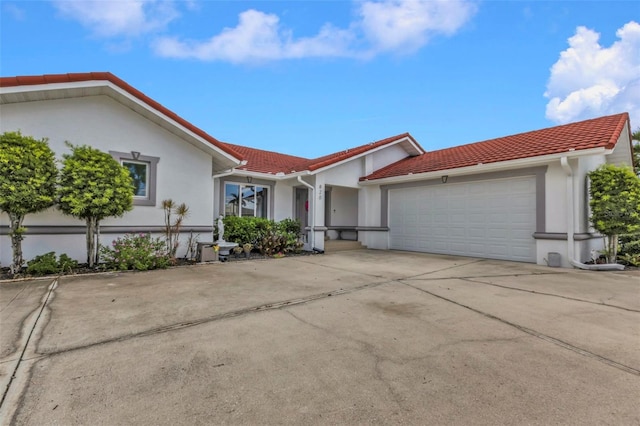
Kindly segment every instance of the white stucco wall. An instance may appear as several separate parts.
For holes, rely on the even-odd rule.
[[[358,193],[359,206],[358,213],[358,226],[381,226],[381,193],[380,186],[363,186]]]
[[[294,218],[294,186],[299,183],[293,180],[286,180],[284,181],[279,181],[275,184],[274,191],[274,215],[273,219],[276,221],[280,221],[289,218]]]
[[[408,156],[407,152],[399,145],[393,145],[380,150],[375,152],[371,154],[373,162],[373,169],[374,171],[382,168],[388,165],[396,162]]]
[[[546,232],[553,233],[561,233],[566,232],[567,226],[567,209],[566,203],[567,199],[566,192],[567,188],[566,179],[566,174],[562,168],[559,161],[549,164],[545,177],[545,187],[546,185],[545,200]]]
[[[364,173],[364,158],[359,158],[320,172],[317,175],[322,177],[326,185],[335,185],[347,187],[358,188],[359,179]]]
[[[607,162],[610,164],[614,164],[620,166],[624,165],[629,167],[632,163],[632,148],[630,143],[631,137],[627,126],[625,126],[619,138],[612,154],[607,157]]]
[[[63,142],[68,141],[77,145],[86,144],[106,152],[111,151],[127,152],[138,151],[144,156],[160,157],[157,167],[156,206],[136,206],[122,218],[107,218],[100,225],[133,226],[164,226],[163,212],[160,206],[162,199],[172,198],[177,203],[186,203],[190,209],[190,213],[183,226],[211,226],[213,218],[213,185],[211,177],[212,161],[210,154],[201,151],[105,95],[89,97],[2,105],[1,112],[0,131],[20,130],[24,134],[38,138],[48,137],[50,146],[58,158],[62,160],[62,154],[71,152]],[[63,236],[27,235],[24,241],[25,259],[47,252],[52,246],[57,253],[76,253],[78,243],[82,246],[80,261],[84,256],[84,236]],[[64,215],[52,209],[39,214],[29,215],[25,218],[25,226],[34,225],[85,225],[82,221]],[[2,236],[0,260],[4,266],[10,262],[11,253],[8,237]],[[0,216],[0,225],[9,225],[5,214]],[[105,234],[103,241],[113,237]],[[202,236],[200,240],[209,239],[209,235]]]

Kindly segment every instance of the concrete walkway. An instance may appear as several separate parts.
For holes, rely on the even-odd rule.
[[[399,252],[357,250],[333,254],[206,265],[141,273],[108,274],[0,284],[0,378],[3,396],[0,417],[1,424],[35,425],[58,424],[504,424],[640,424],[640,277],[637,273],[572,271],[526,264]]]

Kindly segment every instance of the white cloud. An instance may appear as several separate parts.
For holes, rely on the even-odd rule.
[[[461,28],[475,13],[475,5],[466,0],[441,1],[425,0],[386,0],[382,1],[365,1],[359,5],[357,19],[344,29],[338,28],[329,23],[325,24],[315,36],[296,39],[291,31],[283,27],[278,16],[254,10],[248,10],[240,14],[237,26],[225,29],[207,40],[182,40],[178,37],[165,37],[158,39],[154,45],[155,52],[163,57],[190,58],[207,61],[218,60],[236,63],[255,62],[294,58],[317,57],[370,57],[383,52],[411,53],[426,44],[431,36],[438,34],[451,35]]]
[[[640,25],[632,20],[616,32],[618,39],[609,47],[604,47],[599,44],[599,34],[592,30],[584,27],[578,27],[574,36],[568,39],[570,47],[561,53],[558,61],[552,66],[545,96],[550,99],[546,109],[546,117],[559,123],[563,123],[626,111],[629,112],[633,123],[640,123]]]
[[[53,5],[66,17],[78,21],[84,26],[88,28],[96,35],[102,37],[130,37],[163,29],[170,22],[180,16],[172,1],[148,0],[128,0],[122,1],[100,0],[55,0]]]
[[[248,10],[240,14],[238,26],[231,28],[226,28],[219,34],[206,41],[181,41],[176,38],[167,37],[161,38],[155,44],[156,52],[162,56],[180,58],[195,58],[201,60],[221,60],[235,63],[248,62],[256,62],[288,58],[294,58],[320,56],[345,56],[350,35],[347,31],[337,29],[328,24],[324,26],[316,36],[309,38],[301,38],[293,41],[291,32],[281,28],[278,16],[254,10]]]
[[[451,35],[461,28],[471,17],[476,12],[476,6],[470,2],[455,0],[451,1],[435,0],[430,1],[418,0],[389,0],[378,2],[368,1],[363,3],[360,9],[361,25],[366,37],[373,45],[374,51],[414,51],[427,43],[430,36],[437,34]]]

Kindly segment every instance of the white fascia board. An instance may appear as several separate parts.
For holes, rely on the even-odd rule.
[[[450,176],[458,176],[521,168],[549,163],[555,161],[559,161],[561,157],[566,157],[570,159],[592,155],[609,155],[614,150],[608,150],[604,148],[594,148],[592,149],[574,151],[570,151],[542,156],[532,157],[507,161],[484,164],[480,164],[459,168],[441,170],[430,172],[405,175],[380,179],[360,181],[359,184],[363,186],[379,185],[399,183],[422,180],[437,179],[445,175]]]
[[[91,88],[105,86],[110,82],[104,80],[90,80],[86,81],[71,82],[57,83],[49,83],[33,85],[20,85],[5,87],[0,87],[0,93],[3,94],[28,93],[33,92],[46,92],[56,90],[65,90],[79,88]]]
[[[280,172],[281,174],[268,173],[262,172],[257,172],[245,170],[234,169],[233,175],[236,176],[248,177],[246,176],[252,177],[271,180],[283,180],[294,179],[298,176],[307,176],[313,174],[306,170],[301,172],[287,173]]]

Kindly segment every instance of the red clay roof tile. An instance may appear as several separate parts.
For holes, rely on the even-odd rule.
[[[597,148],[613,149],[623,129],[629,118],[628,113],[617,114],[549,128],[499,138],[430,152],[419,156],[406,158],[377,171],[359,180],[371,180],[402,176],[403,175],[423,173],[526,158]]]
[[[281,172],[285,174],[304,171],[314,171],[337,163],[404,138],[409,138],[414,143],[419,146],[409,133],[404,133],[399,135],[387,138],[374,142],[317,158],[313,159],[292,156],[275,152],[246,147],[232,144],[227,144],[234,150],[242,154],[247,161],[245,166],[238,167],[238,169],[255,172],[275,174]]]

